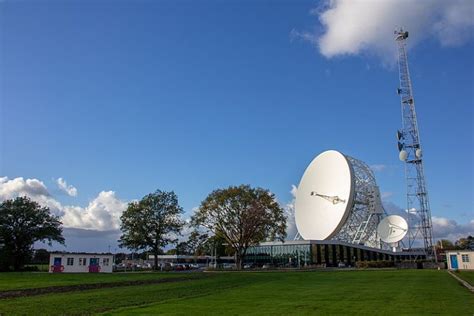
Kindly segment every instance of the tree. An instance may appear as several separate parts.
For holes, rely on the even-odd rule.
[[[208,234],[203,234],[196,230],[192,231],[188,238],[186,242],[186,252],[190,254],[191,255],[197,256],[206,255],[206,252],[204,248],[206,242],[209,238]]]
[[[14,270],[20,270],[27,261],[32,255],[34,242],[39,241],[47,241],[50,246],[54,240],[64,245],[64,239],[62,235],[62,224],[57,217],[50,214],[49,208],[41,206],[27,197],[18,197],[14,199],[7,200],[0,204],[0,238],[3,244],[2,255],[5,261],[2,263],[7,267],[12,266]]]
[[[32,263],[37,264],[48,264],[49,262],[49,256],[50,258],[49,252],[45,249],[38,249],[34,251],[33,260],[32,258]]]
[[[248,247],[255,245],[265,240],[272,240],[279,239],[283,241],[286,236],[286,218],[283,210],[276,201],[274,195],[267,190],[260,188],[252,188],[246,184],[239,186],[232,186],[226,189],[219,189],[212,192],[202,203],[192,218],[192,224],[197,227],[202,226],[210,231],[221,235],[235,252],[237,269],[241,269]]]
[[[457,249],[462,249],[462,250],[466,249],[470,249],[474,248],[474,237],[470,236],[469,236],[465,238],[461,238],[455,242],[455,245]]]
[[[442,239],[438,241],[438,245],[440,249],[451,250],[455,249],[455,247],[452,241],[446,239]]]
[[[202,256],[206,255],[215,256],[223,256],[230,253],[231,254],[233,253],[230,247],[227,246],[228,244],[221,234],[217,233],[211,236],[206,233],[202,233],[196,230],[194,230],[190,235],[187,244],[188,250],[192,255],[197,256]]]
[[[179,255],[190,255],[191,253],[189,248],[187,242],[183,241],[178,243],[175,249],[176,253],[174,254]]]
[[[172,249],[168,249],[165,253],[167,255],[177,255],[177,249],[175,248],[170,248]]]
[[[181,215],[184,210],[179,206],[177,196],[173,191],[167,192],[158,190],[155,192],[147,195],[137,202],[130,202],[127,209],[121,216],[121,226],[122,234],[119,241],[120,247],[124,247],[137,250],[147,250],[154,254],[154,269],[158,270],[158,256],[161,252],[161,248],[170,243],[174,243],[177,241],[172,236],[179,234],[184,223],[181,219]]]

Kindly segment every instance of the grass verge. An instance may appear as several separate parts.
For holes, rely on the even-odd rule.
[[[459,270],[457,274],[459,277],[466,281],[473,286],[474,286],[474,271],[471,271]]]

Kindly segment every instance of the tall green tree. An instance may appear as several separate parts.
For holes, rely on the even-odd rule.
[[[451,250],[455,249],[455,246],[452,241],[445,239],[440,239],[442,240],[438,240],[437,245],[439,248],[440,249]]]
[[[32,255],[34,242],[39,241],[47,241],[50,246],[54,240],[64,245],[64,239],[62,235],[62,224],[57,217],[50,214],[49,208],[41,206],[27,197],[17,197],[17,198],[4,201],[0,205],[0,239],[3,243],[2,256],[2,261],[4,268],[13,267],[14,270],[20,270],[27,261]]]
[[[192,224],[197,227],[201,226],[212,232],[218,232],[235,252],[237,269],[241,269],[248,247],[255,245],[266,240],[273,240],[278,239],[283,241],[286,236],[286,218],[283,210],[276,201],[274,195],[267,190],[260,188],[253,188],[247,185],[241,185],[213,191],[202,203],[192,218]]]
[[[206,242],[209,238],[208,234],[202,233],[196,230],[195,230],[190,233],[190,234],[186,242],[186,251],[191,255],[197,256],[206,255],[204,247]]]
[[[125,247],[136,250],[145,250],[154,254],[154,269],[158,270],[158,256],[161,252],[161,249],[170,243],[176,243],[176,235],[180,234],[180,231],[184,223],[181,217],[183,211],[178,202],[178,197],[173,191],[167,192],[158,190],[155,192],[147,195],[137,202],[130,202],[127,209],[121,216],[121,226],[122,234],[119,241],[121,247]]]
[[[474,248],[474,237],[470,236],[465,237],[461,238],[455,242],[455,245],[457,249],[470,249]]]

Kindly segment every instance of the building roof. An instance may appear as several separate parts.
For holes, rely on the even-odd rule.
[[[62,254],[79,255],[108,255],[113,256],[113,254],[111,253],[97,253],[79,252],[69,252],[53,251],[54,252],[50,252],[50,254]]]
[[[404,256],[413,255],[424,255],[425,253],[421,250],[402,251],[394,252],[390,250],[376,248],[370,247],[363,245],[355,244],[337,240],[295,240],[291,241],[287,241],[281,242],[282,241],[267,242],[263,242],[255,247],[262,246],[269,246],[292,245],[306,245],[310,244],[331,245],[338,245],[347,246],[355,248],[383,253],[393,255],[400,255]]]

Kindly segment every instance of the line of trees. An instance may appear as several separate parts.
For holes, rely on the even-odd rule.
[[[148,252],[154,255],[154,268],[158,270],[158,255],[163,253],[163,248],[176,244],[175,253],[194,255],[218,254],[229,253],[235,255],[237,268],[241,269],[248,247],[267,240],[285,240],[286,218],[274,195],[270,191],[260,188],[253,188],[248,185],[241,185],[213,191],[204,199],[188,225],[192,230],[186,241],[177,242],[186,224],[182,217],[183,209],[179,204],[178,197],[173,191],[169,192],[158,190],[145,196],[140,200],[129,203],[121,218],[121,235],[119,241],[119,246],[137,252]],[[49,209],[41,206],[27,197],[20,197],[0,203],[0,270],[21,270],[25,264],[33,258],[33,245],[37,240],[50,243],[54,241],[64,244],[64,238],[62,234],[62,224],[58,217],[51,215]]]
[[[270,192],[261,188],[253,188],[247,185],[242,185],[216,190],[209,194],[192,217],[190,225],[193,229],[187,241],[178,243],[174,253],[197,255],[212,254],[214,248],[227,246],[235,254],[237,268],[241,269],[248,247],[255,245],[264,240],[283,240],[286,236],[286,218],[283,210],[276,201],[275,196]],[[158,270],[158,257],[162,248],[170,244],[176,244],[185,224],[182,218],[183,209],[179,205],[175,192],[157,191],[146,196],[142,200],[130,203],[127,209],[121,216],[121,224],[122,235],[119,241],[121,247],[137,250],[143,250],[151,252],[154,256],[154,268]]]
[[[468,249],[473,250],[474,248],[474,237],[472,236],[466,236],[468,237],[464,237],[457,240],[453,243],[452,241],[445,239],[438,240],[436,244],[438,250],[464,250]]]

